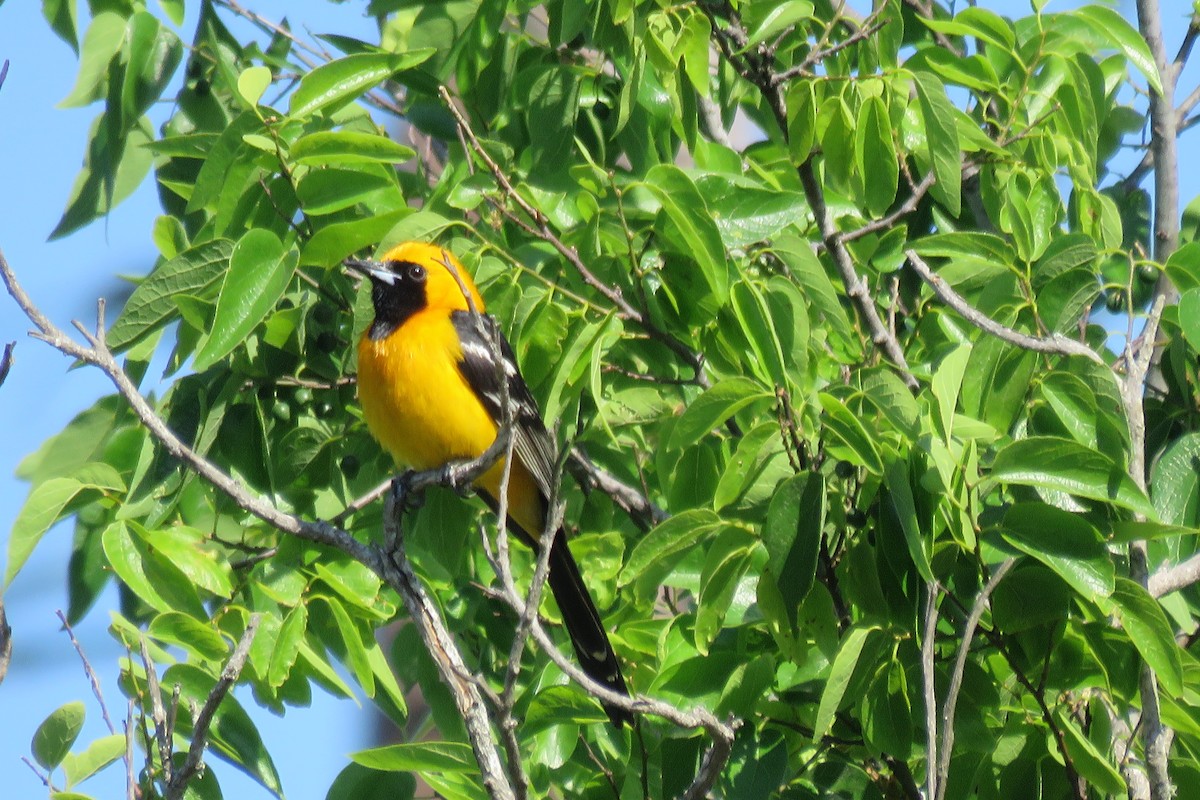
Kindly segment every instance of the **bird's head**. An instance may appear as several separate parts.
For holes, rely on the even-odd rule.
[[[344,263],[346,267],[367,277],[371,282],[377,324],[383,322],[392,327],[397,326],[414,313],[429,308],[452,310],[474,310],[481,313],[485,310],[484,303],[470,275],[454,255],[441,247],[423,242],[406,242],[390,249],[378,260],[347,259]]]

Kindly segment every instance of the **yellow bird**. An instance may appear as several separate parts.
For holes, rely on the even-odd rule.
[[[370,432],[401,466],[424,471],[481,456],[495,440],[503,417],[501,375],[505,376],[513,415],[513,460],[507,489],[508,525],[521,541],[536,549],[544,526],[552,487],[556,481],[556,446],[519,371],[510,344],[498,330],[469,274],[450,252],[429,243],[411,242],[392,247],[380,261],[347,260],[345,265],[370,279],[375,316],[358,345],[358,394]],[[629,694],[606,631],[560,527],[550,549],[548,583],[558,605],[582,669],[596,681],[622,694]],[[503,458],[476,480],[474,487],[494,511],[498,509]],[[616,726],[633,721],[629,712],[604,703],[607,714]],[[480,331],[497,338],[502,365],[496,363],[493,344]]]

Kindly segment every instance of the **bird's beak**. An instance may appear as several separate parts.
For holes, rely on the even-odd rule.
[[[349,258],[343,260],[343,265],[350,270],[365,276],[370,279],[390,285],[395,281],[395,274],[388,270],[382,262]]]

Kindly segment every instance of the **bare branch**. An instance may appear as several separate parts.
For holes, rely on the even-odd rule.
[[[358,541],[346,531],[324,521],[309,521],[284,512],[267,502],[250,494],[248,490],[226,473],[191,449],[173,432],[149,404],[102,341],[91,347],[85,347],[77,343],[51,322],[32,302],[21,287],[4,256],[0,250],[0,277],[7,290],[37,329],[32,334],[67,355],[97,367],[108,376],[142,423],[169,454],[177,458],[227,496],[245,511],[283,532],[338,549],[376,571],[380,570],[380,556],[377,550]]]
[[[134,765],[134,722],[135,700],[131,696],[128,701],[127,717],[125,724],[125,735],[126,745],[123,757],[126,767],[126,800],[135,800],[139,796],[139,792]]]
[[[955,734],[955,716],[957,702],[961,689],[968,657],[976,628],[995,588],[1015,564],[1015,558],[1009,557],[995,570],[977,597],[964,626],[962,636],[942,712],[942,732],[940,757],[937,761],[936,795],[930,790],[935,800],[942,800],[945,794]],[[930,762],[934,760],[931,753]]]
[[[977,328],[1010,344],[1036,352],[1069,356],[1081,356],[1104,366],[1104,361],[1094,350],[1075,340],[1056,332],[1044,337],[1039,337],[1020,332],[996,322],[973,307],[943,279],[935,273],[913,249],[906,249],[904,253],[911,267],[930,287],[939,298]]]
[[[485,704],[479,689],[471,678],[460,653],[439,612],[416,575],[403,546],[400,512],[403,507],[403,494],[409,487],[402,485],[398,478],[395,490],[386,496],[384,515],[385,540],[395,545],[389,551],[382,570],[384,578],[400,595],[424,645],[437,666],[440,677],[454,699],[459,714],[463,720],[477,762],[482,772],[481,779],[490,797],[500,800],[515,800],[516,796],[497,753]]]
[[[168,726],[166,713],[162,698],[161,688],[153,660],[151,658],[144,636],[139,642],[141,655],[147,678],[147,688],[150,698],[155,733],[155,737],[164,783],[169,788],[173,783],[173,764],[172,760],[173,744],[173,733]]]
[[[62,611],[58,609],[56,613],[81,661],[87,678],[100,707],[103,719],[110,733],[115,733],[116,729],[111,719],[102,693],[100,681],[85,654],[71,627]],[[0,636],[2,636],[5,628],[2,602],[0,602]],[[0,671],[0,679],[2,679],[2,671]],[[4,649],[0,644],[0,650]]]
[[[1200,554],[1196,554],[1179,564],[1159,570],[1149,577],[1147,588],[1150,594],[1155,597],[1160,597],[1175,591],[1183,589],[1200,582]]]
[[[569,464],[576,478],[588,489],[595,489],[605,493],[638,524],[647,529],[665,521],[670,515],[635,487],[625,483],[593,462],[579,446],[573,446],[570,451],[570,459]]]
[[[935,640],[938,617],[937,606],[939,587],[935,584],[925,584],[926,597],[921,644],[921,665],[925,715],[927,750],[927,763],[931,765],[938,764],[937,710],[935,676]],[[940,789],[938,784],[939,770],[930,767],[927,771],[926,797],[931,798],[939,798]]]
[[[471,149],[488,167],[505,198],[513,203],[532,221],[532,225],[523,223],[503,206],[498,208],[515,222],[523,225],[528,232],[555,248],[573,267],[585,284],[601,294],[615,306],[622,317],[633,321],[653,339],[662,344],[682,358],[694,371],[696,384],[707,387],[709,383],[703,371],[704,358],[670,333],[660,328],[644,313],[636,308],[625,299],[620,290],[601,281],[587,266],[574,248],[564,243],[552,229],[546,216],[516,191],[508,177],[482,146],[466,118],[455,103],[446,87],[438,87],[444,102],[456,120],[456,124],[469,143]]]
[[[186,760],[167,785],[165,795],[168,800],[177,800],[182,797],[188,783],[202,768],[203,753],[207,742],[209,728],[220,704],[236,682],[244,666],[261,618],[261,613],[253,613],[248,618],[245,630],[226,663],[216,684],[209,694],[194,722],[190,745]]]

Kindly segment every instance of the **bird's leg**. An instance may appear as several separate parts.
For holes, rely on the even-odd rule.
[[[411,510],[419,509],[424,503],[424,491],[422,486],[414,487],[414,480],[417,474],[414,470],[409,469],[396,476],[393,480],[391,489],[396,507],[401,515]]]

